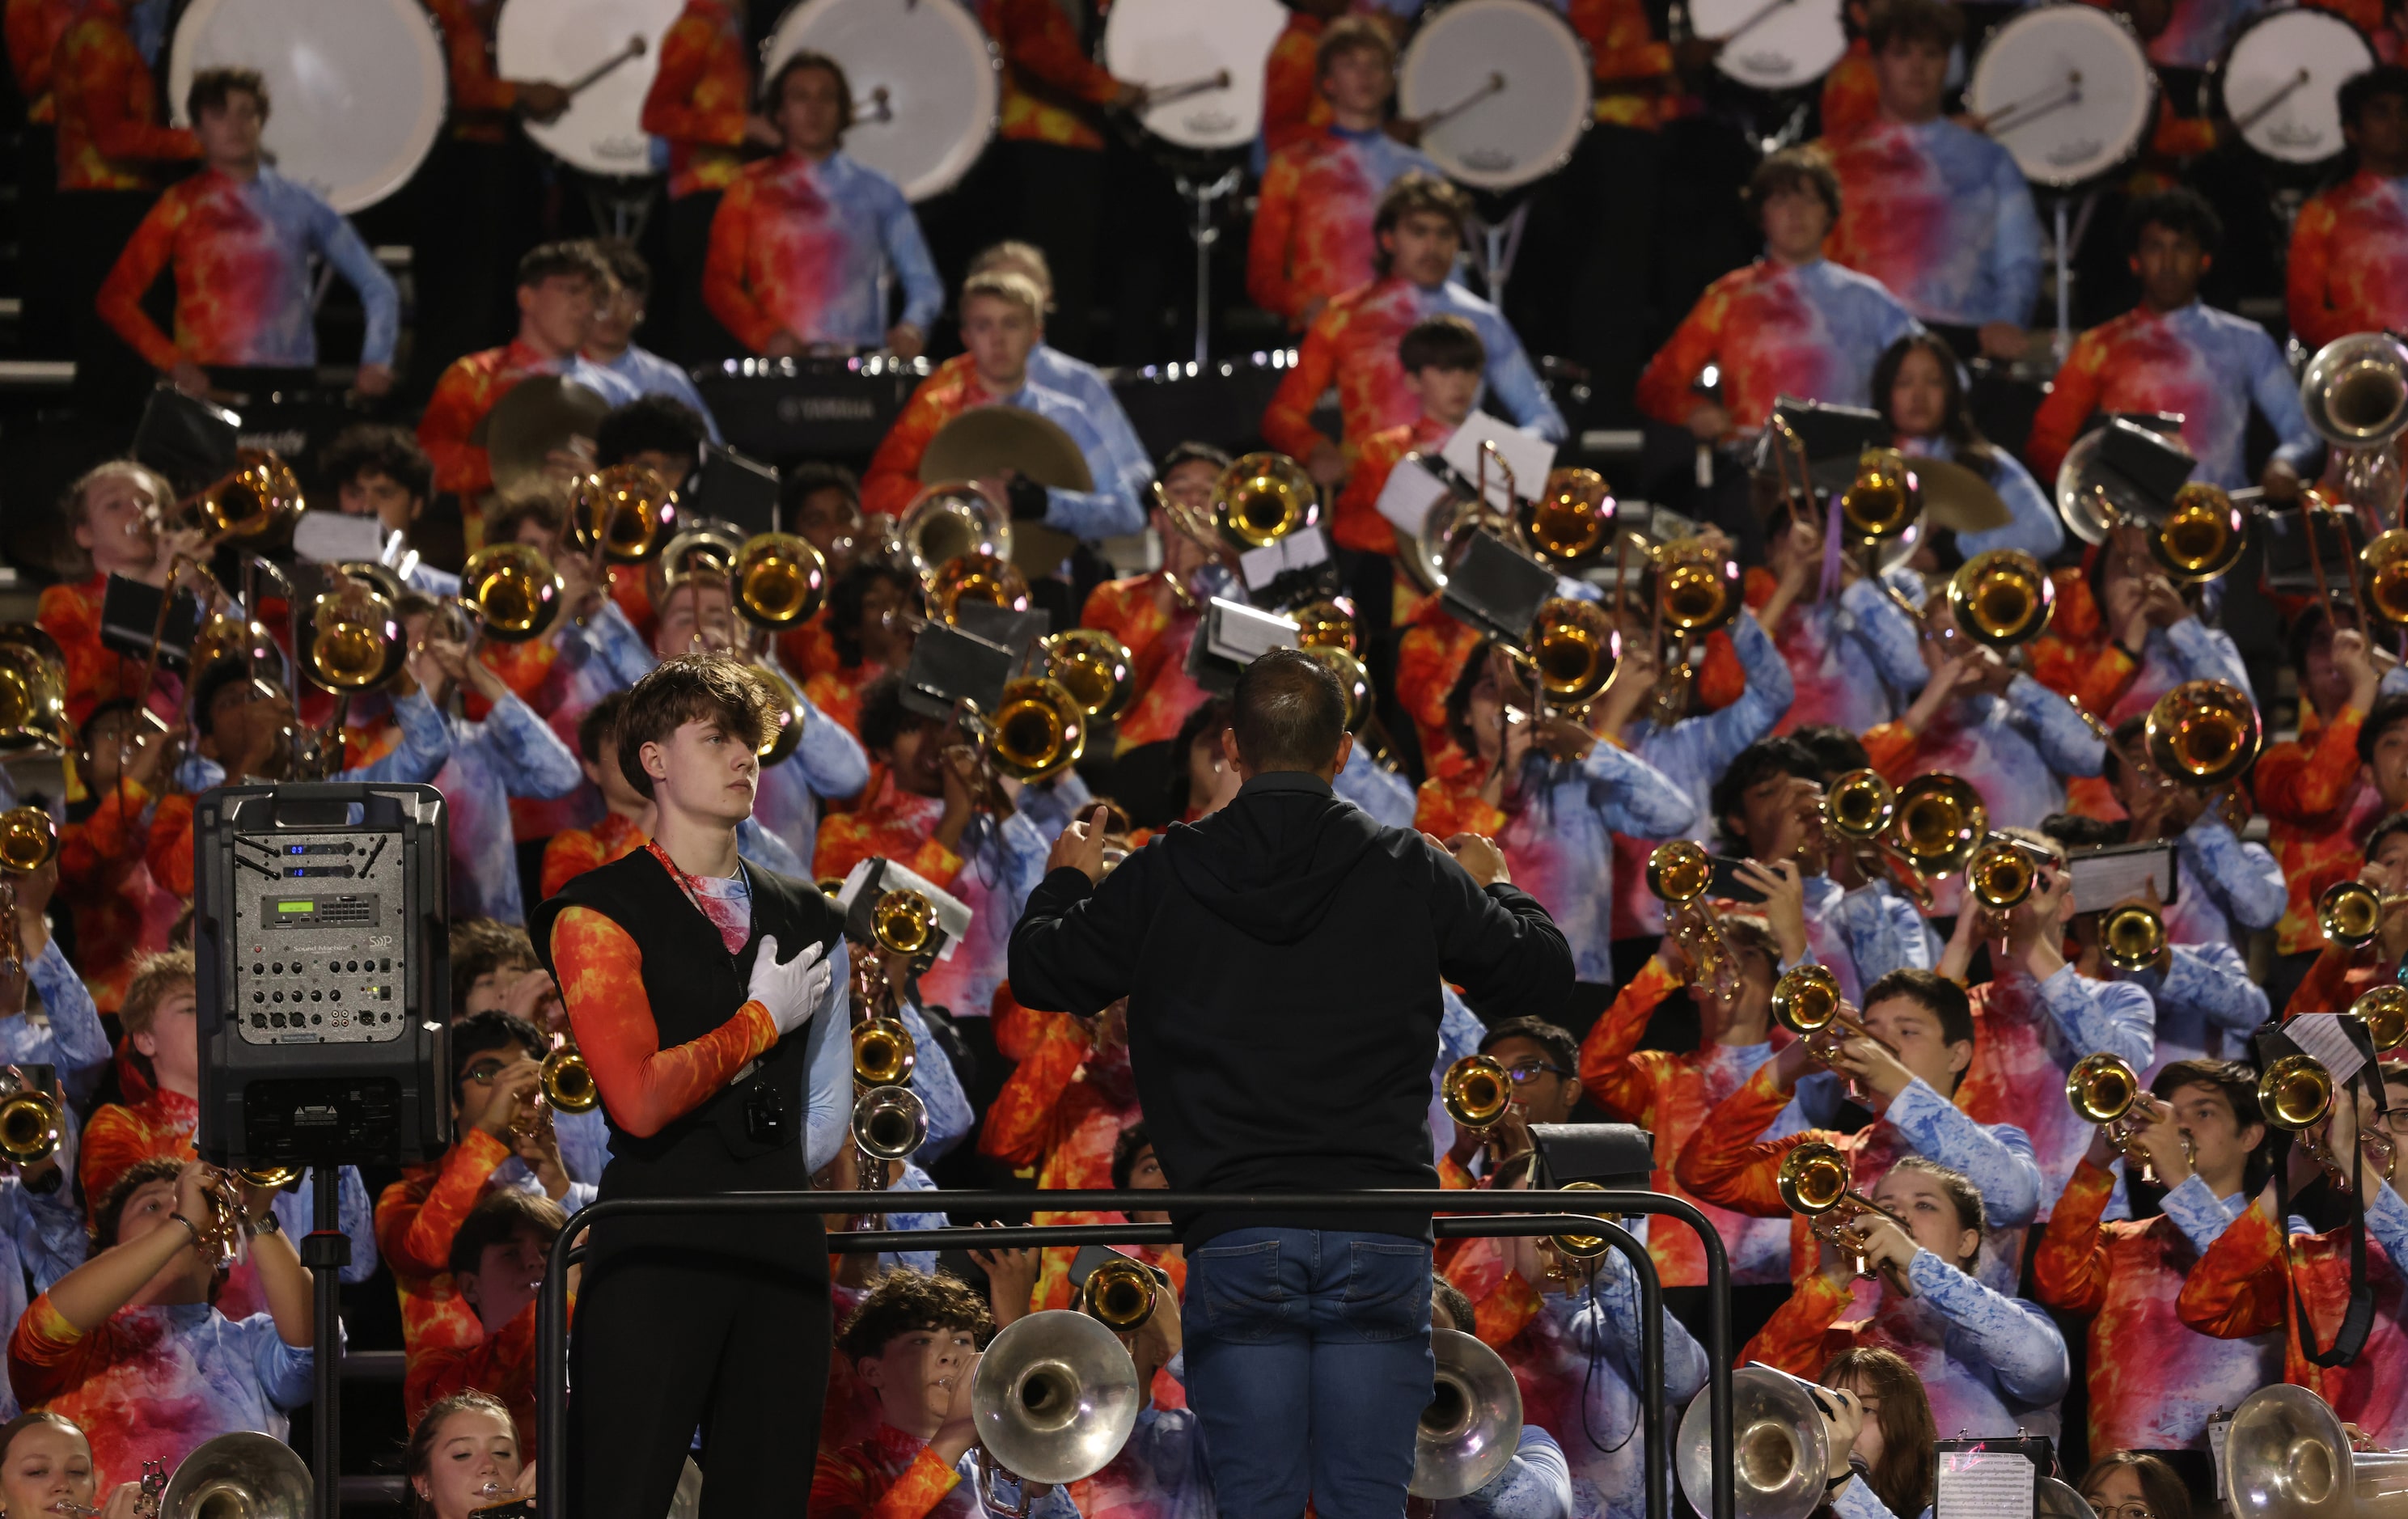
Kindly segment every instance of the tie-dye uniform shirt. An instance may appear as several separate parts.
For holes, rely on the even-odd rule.
[[[59,899],[71,912],[81,975],[101,1011],[117,1012],[136,958],[165,950],[183,904],[158,888],[145,860],[153,804],[148,791],[137,782],[129,781],[103,793],[90,813],[61,830]]]
[[[657,71],[644,101],[640,122],[642,131],[666,141],[668,151],[667,193],[672,200],[701,191],[724,190],[735,182],[743,168],[740,152],[753,93],[740,7],[726,0],[688,0],[661,40]]]
[[[80,12],[57,41],[51,70],[59,191],[149,189],[153,185],[152,165],[199,157],[199,141],[191,132],[160,124],[160,105],[152,75],[126,28],[123,7],[116,0],[84,0]]]
[[[2203,69],[2215,64],[2239,24],[2262,9],[2262,0],[2173,0],[2165,27],[2145,42],[2149,61],[2159,68]]]
[[[1871,373],[1883,351],[1899,337],[1921,330],[1914,315],[1879,280],[1825,259],[1790,266],[1766,257],[1714,279],[1641,375],[1636,391],[1640,409],[1670,425],[1685,425],[1689,413],[1704,401],[1695,383],[1709,365],[1719,365],[1723,403],[1742,431],[1761,430],[1781,395],[1857,407],[1869,405]]]
[[[1262,434],[1272,448],[1302,459],[1324,439],[1310,421],[1312,413],[1333,382],[1339,391],[1345,443],[1352,449],[1380,430],[1412,422],[1420,404],[1406,385],[1397,344],[1415,323],[1434,316],[1457,315],[1472,324],[1486,351],[1485,386],[1516,423],[1555,443],[1566,437],[1566,425],[1513,332],[1495,307],[1454,282],[1427,290],[1394,276],[1341,293],[1332,299],[1308,329],[1296,364],[1280,385],[1262,417]]]
[[[1968,778],[1982,796],[1993,826],[2038,827],[2045,817],[2063,809],[2066,778],[2101,774],[2106,744],[2062,696],[2020,672],[2013,678],[2003,696],[1977,694],[1951,702],[1918,737],[1900,721],[1883,723],[1861,736],[1873,767],[1896,786],[1922,774],[1942,772]]]
[[[1428,157],[1377,130],[1357,133],[1332,125],[1295,140],[1273,153],[1263,177],[1249,245],[1248,289],[1256,304],[1285,318],[1292,326],[1303,326],[1308,308],[1373,279],[1376,245],[1371,227],[1378,204],[1388,185],[1410,169],[1443,178]]]
[[[1082,610],[1082,624],[1110,633],[1130,650],[1137,697],[1117,726],[1122,748],[1173,739],[1189,715],[1211,697],[1186,672],[1187,652],[1198,624],[1198,613],[1172,598],[1166,607],[1159,577],[1151,575],[1104,582],[1091,592]]]
[[[924,1440],[882,1423],[867,1440],[819,1453],[809,1493],[809,1512],[837,1519],[983,1519],[976,1467],[980,1453],[974,1448],[950,1467],[938,1458]],[[1066,1487],[1056,1486],[1028,1502],[1028,1519],[1079,1519],[1079,1512]]]
[[[888,326],[881,274],[891,268],[904,289],[901,321],[927,333],[944,306],[943,288],[910,205],[893,180],[838,151],[816,163],[791,152],[747,165],[725,190],[713,221],[703,280],[705,299],[718,320],[755,354],[784,331],[809,344],[874,349],[883,346]]]
[[[2315,1346],[2329,1349],[2346,1310],[2350,1274],[2347,1227],[2313,1235],[2295,1218],[2287,1237],[2275,1227],[2260,1198],[2219,1237],[2186,1278],[2176,1305],[2182,1323],[2204,1334],[2241,1340],[2280,1330],[2286,1335],[2283,1380],[2318,1394],[2340,1418],[2363,1430],[2378,1451],[2408,1446],[2408,1378],[2399,1373],[2408,1363],[2408,1325],[2403,1325],[2403,1283],[2397,1262],[2408,1256],[2408,1204],[2386,1185],[2366,1211],[2366,1276],[2375,1301],[2370,1334],[2357,1356],[2343,1368],[2317,1368],[2304,1354],[2293,1308],[2294,1289],[2305,1304]]]
[[[2081,1120],[2064,1096],[2065,1074],[2081,1059],[2098,1053],[2114,1053],[2137,1072],[2152,1066],[2157,1009],[2147,992],[2136,984],[2083,978],[2069,965],[2039,982],[2018,960],[1999,964],[1992,981],[1971,991],[1976,1024],[1973,1060],[1961,1080],[1956,1100],[1977,1123],[2014,1125],[2028,1137],[2042,1179],[2038,1216],[2044,1218],[2096,1134],[2095,1126]]]
[[[1378,511],[1378,502],[1395,467],[1409,452],[1437,453],[1453,435],[1455,428],[1423,414],[1410,423],[1378,431],[1362,440],[1330,518],[1329,536],[1338,545],[1366,552],[1394,554],[1397,543],[1395,526]]]
[[[1072,12],[1089,0],[981,0],[977,7],[989,36],[994,38],[1006,62],[998,136],[1009,141],[1031,141],[1100,151],[1104,146],[1099,107],[1113,98],[1119,87],[1111,74],[1092,58]]]
[[[609,864],[642,846],[649,838],[633,822],[616,813],[609,813],[590,829],[564,830],[546,842],[539,886],[545,898],[555,896],[567,881],[592,869]]]
[[[1842,139],[1879,123],[1878,80],[1868,38],[1852,37],[1842,57],[1823,79],[1819,110],[1821,133],[1828,139]]]
[[[793,852],[797,861],[810,861],[815,851],[824,798],[843,798],[859,795],[870,781],[870,766],[859,740],[849,728],[832,719],[804,697],[803,735],[791,757],[760,772],[752,822]]]
[[[65,705],[69,719],[79,727],[103,700],[140,696],[144,662],[106,648],[100,639],[100,619],[108,576],[97,573],[82,580],[44,587],[37,602],[36,623],[59,645],[66,675]],[[162,696],[151,703],[171,719],[181,699]]]
[[[513,694],[496,703],[482,723],[451,715],[452,756],[435,781],[450,810],[452,911],[456,914],[484,916],[513,924],[524,923],[524,912],[508,804],[511,796],[561,797],[584,782],[576,754],[563,743],[555,731]]]
[[[2193,477],[2231,490],[2248,484],[2243,451],[2252,404],[2278,436],[2275,457],[2303,471],[2321,446],[2304,419],[2295,380],[2272,337],[2257,323],[2196,302],[2162,315],[2140,307],[2080,336],[2034,419],[2027,451],[2035,470],[2053,479],[2086,421],[2098,412],[2165,412],[2182,415],[2181,439],[2200,462]]]
[[[2234,1410],[2242,1398],[2279,1375],[2279,1342],[2272,1333],[2234,1340],[2206,1336],[2181,1324],[2174,1308],[2188,1271],[2247,1204],[2245,1194],[2217,1200],[2195,1174],[2166,1194],[2163,1213],[2146,1221],[2102,1221],[2116,1186],[2115,1174],[2086,1161],[2077,1168],[2057,1203],[2033,1261],[2035,1292],[2044,1305],[2090,1318],[2087,1341],[2088,1435],[2091,1451],[2207,1449],[2206,1425],[2215,1410]]]
[[[1895,716],[1928,678],[1915,628],[1870,580],[1859,579],[1849,584],[1836,599],[1794,602],[1774,631],[1774,641],[1791,673],[1795,695],[1776,728],[1784,733],[1815,724],[1832,724],[1860,734]],[[1886,579],[1913,600],[1921,594],[1920,579],[1902,566],[1886,572]]]
[[[1655,1138],[1653,1189],[1696,1201],[1722,1237],[1735,1283],[1781,1283],[1789,1279],[1789,1229],[1785,1220],[1747,1216],[1690,1198],[1671,1174],[1679,1151],[1712,1109],[1732,1095],[1773,1052],[1770,1043],[1742,1046],[1714,1044],[1682,1052],[1638,1049],[1650,1015],[1662,1001],[1683,990],[1683,983],[1660,958],[1654,958],[1620,993],[1607,1013],[1592,1027],[1580,1048],[1579,1071],[1583,1091],[1612,1118],[1646,1128]],[[1649,1248],[1664,1285],[1702,1287],[1707,1280],[1702,1247],[1691,1230],[1677,1226],[1651,1233]]]
[[[51,75],[56,44],[80,9],[76,0],[7,0],[5,14],[5,39],[10,64],[22,97],[27,102],[27,121],[34,123],[48,123],[55,119],[55,105],[51,95]]]
[[[1811,1381],[1836,1354],[1854,1348],[1888,1348],[1904,1357],[1919,1375],[1937,1428],[1979,1436],[2058,1433],[2057,1405],[2070,1383],[2070,1363],[2062,1335],[2042,1309],[1998,1291],[1945,1263],[1928,1250],[1917,1250],[1907,1271],[1915,1297],[1862,1283],[1842,1286],[1819,1268],[1801,1275],[1793,1293],[1738,1357],[1742,1364],[1756,1361]]]
[[[1544,788],[1507,813],[1481,795],[1485,767],[1469,764],[1453,776],[1432,776],[1420,786],[1414,826],[1443,838],[1463,831],[1491,837],[1504,850],[1515,882],[1545,905],[1571,948],[1578,980],[1599,984],[1612,983],[1612,837],[1619,834],[1658,840],[1684,834],[1696,822],[1697,805],[1681,788],[1641,757],[1600,740],[1577,764],[1555,767]]]
[[[2329,724],[2321,723],[2312,704],[2300,703],[2299,738],[2267,746],[2252,774],[2251,788],[2258,809],[2269,818],[2269,845],[2284,872],[2288,900],[2276,930],[2276,953],[2285,954],[2320,950],[2326,941],[2315,916],[2315,904],[2322,892],[2339,881],[2355,879],[2363,862],[2358,841],[2383,810],[2380,794],[2365,781],[2357,745],[2364,712],[2346,707]]]
[[[875,856],[895,860],[967,903],[973,920],[949,957],[940,959],[918,980],[924,1002],[946,1008],[953,1018],[991,1016],[997,989],[1003,986],[1009,938],[1029,894],[1042,876],[1049,843],[1025,815],[1016,812],[998,825],[987,816],[974,817],[957,853],[932,838],[944,806],[941,797],[923,796],[898,789],[890,774],[883,774],[857,809],[830,817],[821,830],[812,867],[815,878],[844,877],[859,861]]]
[[[486,448],[470,440],[477,425],[505,394],[528,377],[539,374],[556,375],[595,392],[613,407],[638,399],[637,392],[625,380],[578,355],[549,360],[520,338],[503,347],[467,354],[452,362],[440,376],[419,423],[417,438],[435,465],[437,489],[468,498],[492,489],[493,478]]]
[[[360,358],[363,365],[391,365],[399,330],[397,290],[347,219],[316,193],[264,166],[247,182],[209,167],[166,190],[146,216],[101,287],[96,304],[112,327],[153,366],[165,371],[182,359],[211,365],[315,366],[317,355],[310,256],[314,253],[337,269],[359,294],[367,318]],[[177,288],[175,337],[170,340],[142,309],[142,298],[164,269],[172,267]]]
[[[1648,7],[1635,0],[1548,0],[1567,20],[1588,49],[1597,93],[1591,111],[1594,121],[1649,130],[1682,113],[1683,104],[1674,89],[1671,47],[1655,34]]]
[[[1842,187],[1844,213],[1825,242],[1828,258],[1876,279],[1925,322],[1975,326],[1997,320],[2023,324],[2030,316],[2041,280],[2041,232],[2031,194],[2020,170],[2004,146],[1943,118],[1911,125],[1879,120],[1851,136],[1824,142]]]
[[[1315,130],[1326,126],[1333,118],[1328,103],[1317,88],[1317,58],[1319,39],[1327,23],[1323,19],[1291,7],[1283,27],[1266,60],[1265,96],[1261,146],[1266,154],[1274,154]]]
[[[2408,179],[2382,179],[2364,171],[2308,200],[2294,221],[2286,270],[2288,316],[2293,330],[2311,350],[2355,332],[2408,329]]]
[[[2200,1058],[2254,1060],[2249,1036],[2269,1019],[2271,1010],[2265,990],[2251,978],[2246,959],[2232,942],[2221,940],[2204,943],[2170,944],[2168,967],[2161,972],[2154,967],[2114,975],[2141,986],[2157,1003],[2155,1054],[2151,1067],[2138,1068],[2144,1082],[2175,1061]]]
[[[1143,501],[1154,470],[1132,430],[1104,423],[1076,397],[1044,384],[1033,361],[1020,389],[999,395],[986,387],[968,354],[949,360],[920,384],[879,446],[862,478],[861,500],[864,512],[899,516],[923,488],[918,470],[928,445],[947,422],[978,406],[996,405],[1029,411],[1053,422],[1068,433],[1088,464],[1093,484],[1087,492],[1049,486],[1045,524],[1087,540],[1140,532],[1146,526]]]

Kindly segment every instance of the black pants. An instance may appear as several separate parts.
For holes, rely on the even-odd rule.
[[[795,1453],[810,1450],[819,1429],[830,1355],[830,1304],[824,1255],[815,1225],[810,1244],[787,1268],[655,1247],[613,1253],[589,1270],[580,1288],[572,1339],[568,1512],[581,1519],[658,1519],[667,1510],[695,1429],[702,1430],[703,1519],[757,1519],[761,1514],[802,1514],[810,1478]]]
[[[690,367],[744,355],[743,347],[711,313],[703,296],[703,279],[711,229],[724,193],[711,190],[693,193],[668,202],[666,234],[669,266],[655,282],[654,307],[670,321],[671,351],[681,363]]]
[[[58,193],[52,203],[50,245],[55,297],[63,303],[78,367],[74,390],[78,406],[93,416],[131,415],[138,411],[158,376],[150,364],[102,319],[94,304],[99,289],[157,196],[146,191],[76,191]]]

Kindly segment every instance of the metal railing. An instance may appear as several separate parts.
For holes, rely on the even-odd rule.
[[[1639,1284],[1641,1326],[1641,1409],[1647,1519],[1670,1519],[1670,1435],[1663,1370],[1662,1289],[1646,1246],[1605,1214],[1657,1214],[1685,1225],[1698,1237],[1708,1265],[1707,1396],[1710,1399],[1713,1484],[1710,1519],[1735,1519],[1731,1433],[1728,1265],[1720,1234],[1694,1206],[1681,1198],[1644,1190],[1570,1193],[1587,1211],[1541,1211],[1564,1194],[1544,1191],[1380,1190],[1229,1195],[1163,1191],[948,1192],[906,1193],[912,1211],[974,1217],[1035,1211],[1063,1212],[1328,1213],[1335,1227],[1350,1213],[1430,1212],[1436,1238],[1521,1237],[1577,1233],[1600,1236],[1630,1263]],[[605,1199],[571,1217],[551,1248],[538,1305],[538,1513],[541,1519],[566,1519],[567,1467],[567,1270],[583,1251],[576,1242],[589,1225],[621,1218],[763,1213],[874,1214],[895,1210],[900,1197],[895,1192],[735,1193],[699,1197]],[[1125,1223],[844,1232],[827,1236],[827,1250],[840,1254],[912,1250],[1176,1242],[1173,1225]]]

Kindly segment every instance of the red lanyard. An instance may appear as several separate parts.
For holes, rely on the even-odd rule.
[[[697,889],[698,881],[681,869],[655,841],[648,838],[644,846],[672,877],[695,910],[704,917],[715,934],[721,935],[724,942],[724,933],[718,922],[704,906]],[[738,879],[742,879],[743,866],[739,859]]]

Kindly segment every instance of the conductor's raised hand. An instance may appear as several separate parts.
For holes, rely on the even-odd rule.
[[[776,937],[765,934],[759,945],[748,992],[749,999],[760,1002],[770,1014],[781,1038],[807,1023],[830,986],[833,971],[824,959],[824,948],[814,940],[790,960],[779,963]]]
[[[1105,835],[1109,825],[1110,809],[1099,803],[1082,818],[1074,818],[1057,837],[1048,855],[1047,873],[1067,867],[1079,869],[1092,883],[1100,881],[1105,873],[1104,861]]]
[[[1493,839],[1476,834],[1459,833],[1442,840],[1426,832],[1424,836],[1450,854],[1482,888],[1510,881],[1507,861],[1500,848]]]

